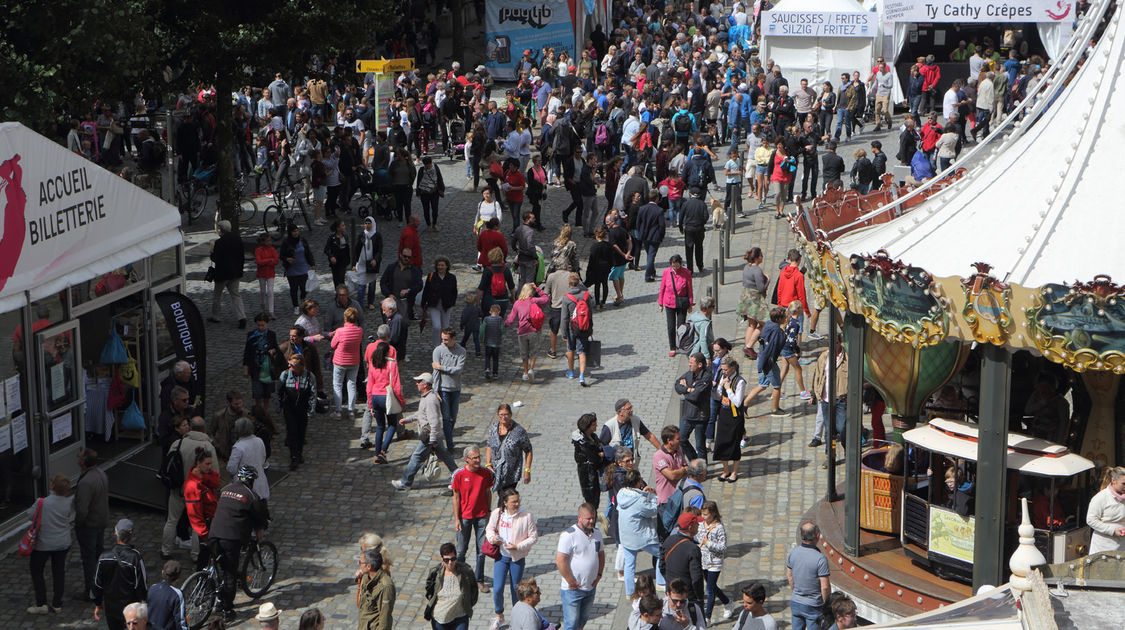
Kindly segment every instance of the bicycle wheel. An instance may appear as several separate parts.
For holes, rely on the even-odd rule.
[[[200,217],[208,204],[209,192],[205,185],[200,184],[195,186],[191,194],[189,202],[190,214],[190,219],[193,221]]]
[[[218,596],[217,584],[211,575],[205,571],[198,571],[189,576],[182,586],[184,601],[186,622],[191,630],[197,630],[203,626],[213,610]]]
[[[255,546],[251,546],[243,556],[239,572],[241,588],[249,597],[256,599],[265,594],[272,585],[276,577],[278,566],[278,553],[274,544],[269,541],[261,541]]]
[[[285,230],[286,222],[279,207],[275,204],[271,204],[266,206],[262,213],[262,217],[263,227],[266,233],[269,234],[274,241],[280,241],[285,235]]]
[[[239,201],[239,219],[240,225],[249,225],[255,219],[258,212],[257,199],[246,196],[242,196]]]

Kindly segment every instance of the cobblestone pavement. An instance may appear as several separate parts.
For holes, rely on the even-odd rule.
[[[311,421],[306,465],[271,489],[272,526],[269,535],[282,553],[277,585],[264,597],[284,611],[282,627],[295,627],[300,612],[315,605],[326,614],[328,628],[352,628],[356,622],[353,576],[361,532],[376,531],[387,539],[394,561],[393,574],[398,590],[394,626],[423,629],[424,575],[437,561],[437,546],[454,538],[450,499],[440,496],[440,484],[418,483],[411,493],[395,493],[389,482],[400,474],[414,442],[395,442],[386,465],[372,464],[369,451],[358,449],[358,427],[319,414]],[[482,361],[470,354],[456,438],[457,446],[483,442],[498,402],[521,402],[515,418],[529,429],[535,449],[532,483],[524,491],[524,506],[537,517],[540,540],[528,558],[525,575],[538,577],[544,595],[539,611],[556,623],[560,622],[559,579],[553,560],[558,533],[573,523],[580,500],[569,436],[579,415],[592,410],[603,421],[612,414],[615,399],[629,396],[641,417],[655,430],[677,418],[678,405],[671,395],[672,381],[687,368],[684,357],[667,358],[664,318],[654,307],[657,284],[645,284],[639,271],[627,273],[625,306],[594,312],[595,337],[603,341],[603,366],[591,372],[593,387],[583,388],[565,377],[565,359],[547,359],[545,334],[534,383],[521,382],[514,331],[505,335],[499,380],[484,381]],[[741,586],[759,580],[768,582],[768,609],[788,627],[784,561],[800,517],[824,491],[813,449],[807,449],[814,417],[812,404],[802,404],[789,378],[782,405],[793,414],[786,419],[771,418],[764,398],[748,411],[748,441],[737,484],[707,483],[708,497],[717,500],[724,515],[730,543],[721,585],[736,602]],[[743,331],[733,314],[740,290],[741,253],[751,245],[762,246],[770,280],[794,239],[785,222],[772,219],[772,207],[737,223],[715,320],[716,333],[740,345]],[[471,221],[479,195],[465,191],[464,162],[440,162],[449,191],[442,205],[441,231],[422,233],[422,253],[427,262],[440,253],[452,257],[462,295],[480,279],[472,270]],[[92,606],[67,597],[62,613],[36,618],[23,612],[32,599],[25,560],[11,554],[0,563],[0,605],[11,613],[8,628],[94,627]],[[208,324],[209,398],[213,410],[231,386],[249,393],[239,365],[245,333],[234,328],[228,297],[223,308],[224,324]],[[206,227],[188,226],[186,234],[188,292],[206,316],[211,306],[210,285],[203,282],[208,241],[215,237]],[[137,545],[145,555],[151,581],[159,574],[159,538],[164,514],[114,502],[111,519],[129,516],[137,525]],[[610,567],[599,589],[588,630],[624,629],[630,607]],[[412,326],[403,377],[410,392],[409,376],[428,369],[429,335]],[[546,229],[536,240],[548,251],[568,195],[552,188],[544,210]],[[274,328],[282,338],[292,318],[285,281],[278,279]],[[241,293],[249,314],[260,310],[252,262],[247,268]],[[67,559],[67,593],[78,592],[82,580],[76,545]],[[707,243],[708,274],[695,279],[696,296],[703,296],[712,283],[710,260],[718,255],[714,232]],[[257,603],[239,595],[237,627],[253,628]],[[482,595],[470,627],[486,628],[491,616],[491,595]],[[401,229],[395,222],[379,221],[386,252],[393,252]],[[671,229],[658,259],[683,251],[679,235]],[[318,254],[326,236],[325,227],[306,234]],[[651,477],[651,449],[644,443],[641,458],[645,478]],[[332,298],[327,281],[311,296],[325,303]],[[285,449],[279,445],[272,459],[277,466],[287,464]],[[366,316],[368,333],[380,323],[375,313]],[[578,237],[583,265],[590,241]],[[746,360],[743,372],[753,381],[754,365]],[[491,584],[491,561],[485,568]]]

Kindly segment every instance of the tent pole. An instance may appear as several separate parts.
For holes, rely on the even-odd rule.
[[[1011,357],[1006,348],[984,343],[982,350],[981,390],[977,460],[973,577],[973,591],[987,584],[995,586],[1003,582],[1003,543],[1007,472],[1006,466]]]

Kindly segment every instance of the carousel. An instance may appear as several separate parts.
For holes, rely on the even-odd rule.
[[[832,191],[790,217],[810,265],[806,275],[834,322],[841,321],[849,366],[844,484],[839,489],[830,476],[830,494],[807,513],[824,532],[819,545],[833,565],[832,585],[854,597],[864,618],[884,622],[963,601],[981,586],[1002,584],[1008,575],[1004,561],[1019,545],[1020,498],[1030,501],[1035,545],[1049,563],[1065,566],[1087,555],[1091,536],[1084,512],[1106,469],[1125,461],[1125,387],[1125,288],[1113,281],[1125,279],[1125,250],[1117,242],[1125,223],[1112,193],[1125,132],[1125,37],[1113,1],[1099,0],[1077,25],[1075,36],[1059,62],[989,138],[932,181],[916,189],[897,187],[888,175],[883,189],[865,196]],[[893,427],[886,442],[860,450],[865,387],[885,402]],[[833,325],[828,347],[835,347],[837,331]]]

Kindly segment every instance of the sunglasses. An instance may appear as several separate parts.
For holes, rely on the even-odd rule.
[[[451,563],[456,561],[456,557],[443,557],[442,560],[444,562]]]
[[[685,603],[686,603],[687,599],[686,598],[682,598],[678,599],[677,598],[669,597],[669,601],[674,605],[681,605]]]

